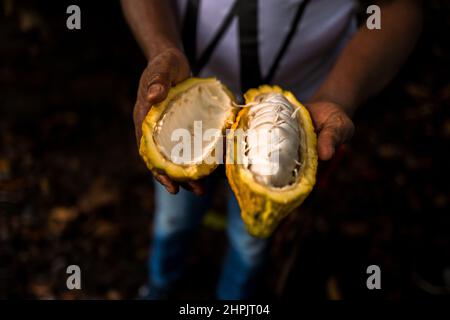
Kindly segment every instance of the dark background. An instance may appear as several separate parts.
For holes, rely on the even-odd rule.
[[[0,298],[63,299],[83,298],[132,299],[138,296],[139,288],[146,283],[146,263],[153,207],[152,178],[137,153],[131,116],[138,80],[145,62],[123,19],[118,1],[30,1],[0,0]],[[361,108],[355,116],[356,134],[336,163],[321,165],[319,182],[314,193],[301,209],[301,214],[291,216],[276,236],[270,264],[267,271],[265,296],[295,299],[392,299],[448,297],[450,290],[450,190],[449,186],[450,98],[450,52],[448,36],[450,20],[450,5],[448,1],[426,1],[425,30],[415,51],[396,79],[384,92]],[[212,295],[225,243],[222,188],[218,187],[214,205],[194,242],[187,273],[177,295],[182,298],[208,298]],[[66,7],[71,4],[80,4],[82,13],[82,30],[69,32],[66,27]],[[82,269],[82,291],[66,290],[66,266],[77,263]],[[382,273],[382,290],[374,292],[366,289],[366,267],[372,264],[380,265]]]

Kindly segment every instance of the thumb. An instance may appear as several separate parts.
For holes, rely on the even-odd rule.
[[[170,88],[171,81],[169,72],[162,71],[158,70],[150,70],[148,80],[147,82],[146,99],[148,103],[153,104],[159,103],[165,99]]]
[[[176,84],[189,77],[190,73],[189,68],[189,64],[183,53],[177,50],[170,50],[161,54],[151,61],[147,68],[148,72],[146,98],[149,103],[158,103],[165,99],[171,86]]]
[[[138,146],[142,135],[142,124],[151,106],[165,99],[169,90],[168,86],[170,82],[167,74],[154,69],[149,65],[142,74],[139,88],[137,101],[134,108],[133,117],[135,125],[136,137]]]
[[[164,97],[166,89],[165,89],[164,85],[161,84],[156,82],[156,83],[149,84],[149,86],[147,92],[146,101],[152,103],[156,103],[161,101],[166,97]]]
[[[326,127],[320,131],[318,139],[318,155],[320,160],[325,161],[330,160],[333,156],[334,155],[337,142],[337,133],[335,128],[333,127]]]

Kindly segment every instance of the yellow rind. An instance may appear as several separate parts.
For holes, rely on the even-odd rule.
[[[316,180],[317,160],[317,139],[312,121],[308,111],[295,97],[291,92],[282,90],[279,86],[273,86],[263,85],[256,89],[251,89],[246,92],[244,96],[247,104],[255,100],[258,95],[274,92],[283,94],[287,98],[291,104],[300,109],[298,113],[300,121],[305,133],[306,139],[306,153],[300,179],[298,183],[294,186],[281,189],[268,188],[258,183],[253,177],[249,171],[242,169],[241,165],[232,163],[233,155],[236,155],[236,143],[233,143],[232,147],[227,149],[226,174],[231,187],[237,198],[241,211],[241,215],[250,234],[260,237],[268,237],[274,230],[282,219],[296,208],[302,203],[312,190]],[[227,141],[234,142],[234,130],[242,126],[249,108],[244,108],[239,113],[236,120],[231,129]]]
[[[165,100],[157,104],[152,106],[145,118],[142,125],[142,134],[139,151],[140,154],[148,168],[154,175],[161,174],[167,175],[172,179],[180,182],[193,180],[197,180],[210,174],[219,165],[216,163],[209,164],[204,162],[193,165],[182,165],[176,164],[167,159],[160,153],[159,149],[156,145],[153,136],[154,129],[164,111],[172,100],[178,95],[184,92],[193,86],[196,85],[213,81],[218,81],[214,78],[190,78],[178,84],[170,89]],[[230,124],[234,122],[235,112],[233,111],[227,119],[223,129],[229,128]],[[223,85],[223,89],[233,102],[235,99],[231,92]]]

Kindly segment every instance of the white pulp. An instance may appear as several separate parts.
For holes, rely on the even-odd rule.
[[[296,182],[301,165],[300,160],[300,154],[301,142],[303,138],[301,129],[298,121],[296,109],[282,94],[274,93],[270,93],[261,97],[261,100],[250,108],[247,128],[246,143],[246,165],[258,182],[267,186],[277,188],[283,188]]]
[[[181,164],[189,165],[202,162],[205,157],[210,154],[218,142],[221,142],[222,136],[222,129],[231,111],[231,100],[223,90],[222,85],[217,81],[207,83],[203,83],[192,87],[175,98],[166,109],[165,113],[159,121],[154,132],[154,139],[160,150],[165,157],[176,163],[180,163],[180,161],[174,161],[172,152],[176,150],[175,154],[182,154],[184,159],[189,159]],[[188,144],[189,148],[180,147],[181,139],[185,139],[187,135],[190,140]],[[208,137],[204,132],[210,129],[214,129],[217,134]],[[179,133],[184,131],[187,134],[180,138]]]

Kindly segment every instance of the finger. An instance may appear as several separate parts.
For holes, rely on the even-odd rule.
[[[332,120],[326,122],[322,129],[319,133],[318,144],[318,151],[320,160],[326,161],[332,158],[335,152],[336,147],[350,140],[354,132],[354,126],[352,122],[348,117],[341,115],[330,119]]]
[[[158,103],[164,100],[167,96],[170,86],[164,83],[165,84],[157,83],[150,83],[147,92],[146,101],[151,105],[157,104]]]
[[[172,66],[168,62],[164,61],[161,61],[156,63],[152,64],[148,67],[148,75],[146,85],[146,98],[147,102],[151,104],[155,104],[160,102],[164,100],[167,96],[168,91],[170,88],[172,80],[171,71]]]
[[[205,189],[202,183],[197,181],[191,181],[187,183],[191,189],[191,191],[195,194],[200,196],[201,195],[205,194]]]
[[[186,190],[191,192],[198,196],[200,196],[204,194],[204,190],[203,189],[200,185],[195,182],[185,182],[180,184],[180,186]]]
[[[161,66],[153,68],[150,66],[144,73],[142,78],[140,91],[137,102],[134,109],[133,117],[135,125],[135,130],[137,142],[139,146],[139,141],[142,135],[142,124],[151,106],[165,99],[170,85],[170,80],[168,72],[160,70],[163,70]]]
[[[330,160],[334,155],[337,142],[338,138],[338,134],[336,128],[332,127],[326,127],[320,131],[318,139],[318,155],[320,160],[325,161]]]
[[[165,187],[168,192],[172,194],[176,194],[179,192],[179,188],[178,184],[174,182],[168,177],[164,175],[155,175],[155,179]]]

